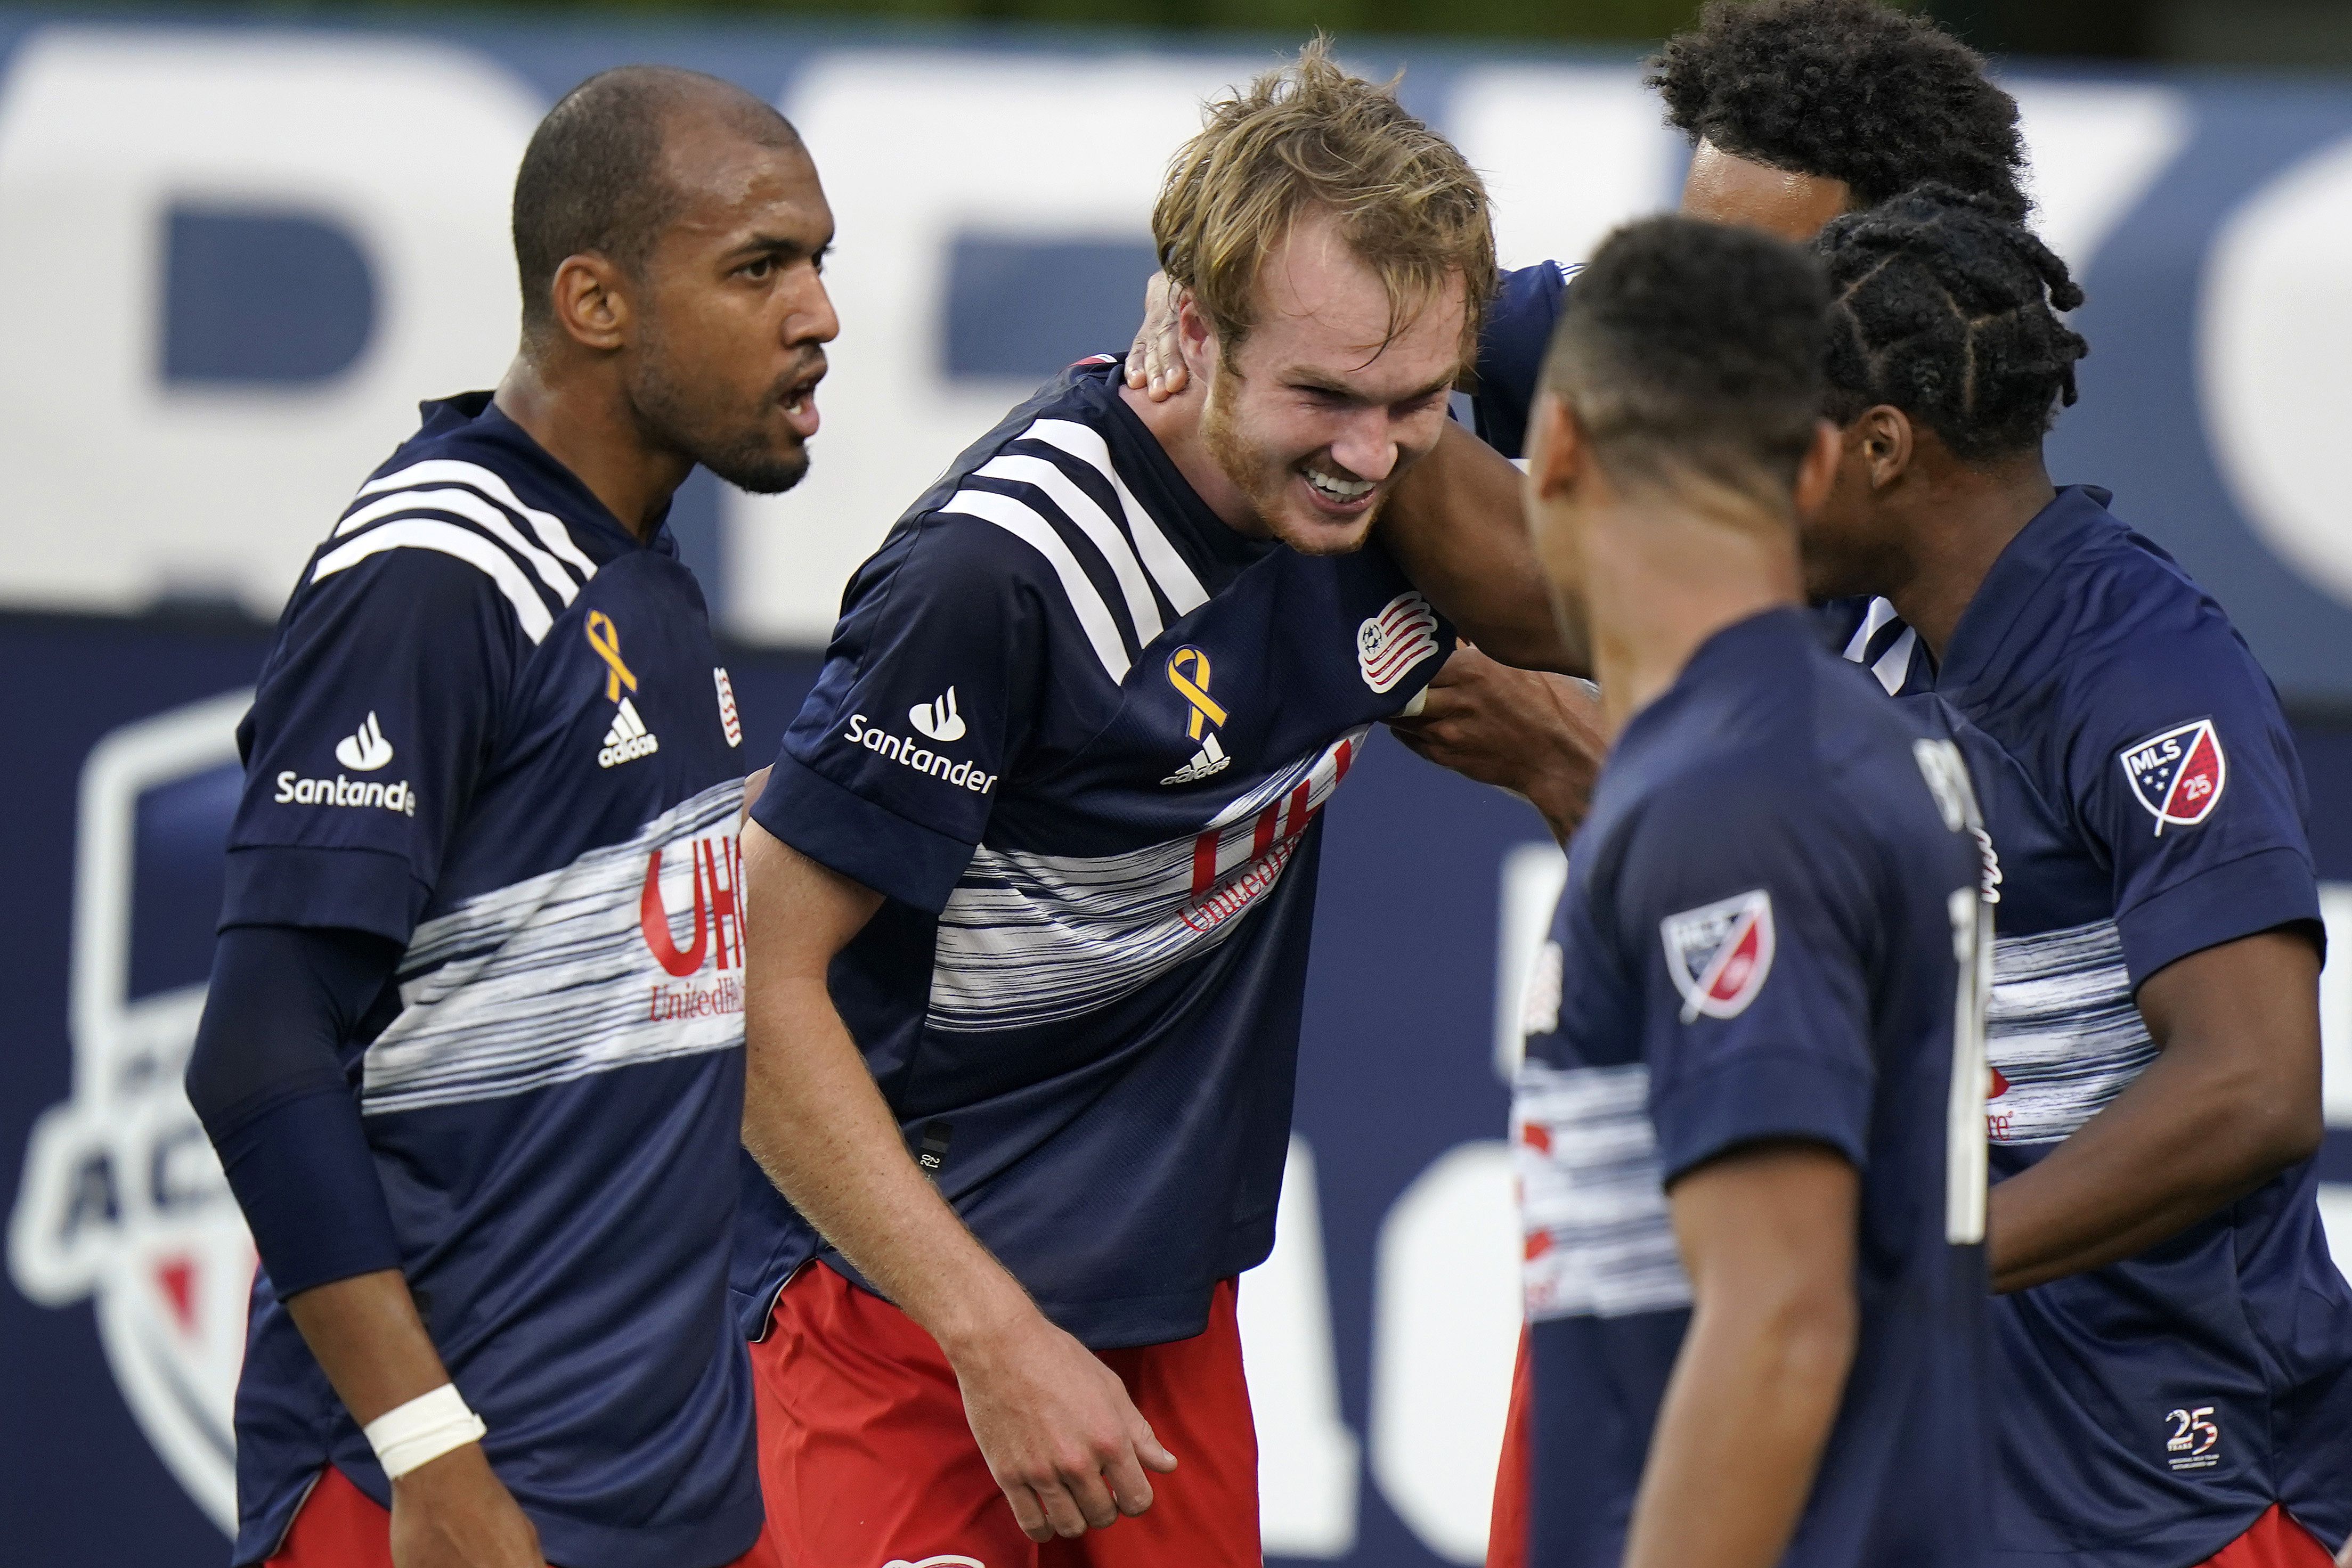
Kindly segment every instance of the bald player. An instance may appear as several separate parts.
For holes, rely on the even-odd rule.
[[[833,222],[814,166],[791,126],[758,99],[711,77],[639,67],[592,78],[554,107],[528,146],[512,217],[523,302],[521,348],[499,389],[424,404],[422,426],[363,482],[301,573],[238,736],[247,782],[229,841],[226,907],[188,1083],[261,1254],[236,1412],[240,1521],[232,1562],[315,1568],[705,1568],[765,1562],[747,1357],[726,1305],[743,1079],[737,832],[742,737],[701,595],[664,524],[674,493],[698,464],[751,492],[783,491],[804,474],[835,315],[818,273]]]

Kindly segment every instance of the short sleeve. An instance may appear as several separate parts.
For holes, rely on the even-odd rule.
[[[1021,541],[977,518],[932,514],[895,536],[853,579],[819,679],[790,728],[752,816],[761,827],[805,855],[886,895],[938,913],[981,841],[1005,773],[1013,769],[1033,722],[1044,615]]]
[[[493,748],[522,643],[514,611],[497,583],[469,561],[425,549],[389,549],[298,591],[239,735],[247,781],[230,836],[224,924],[357,928],[406,943],[435,887],[451,835]]]
[[[1482,329],[1473,402],[1476,434],[1501,455],[1515,459],[1525,455],[1526,431],[1552,333],[1565,298],[1567,281],[1576,268],[1549,261],[1505,272]]]
[[[2316,880],[2305,831],[2305,793],[2300,761],[2271,684],[2217,609],[2202,600],[2163,614],[2177,624],[2142,624],[2113,657],[2088,669],[2074,694],[2070,789],[2082,829],[2109,860],[2117,925],[2134,986],[2180,956],[2285,924],[2319,921]],[[2154,645],[2167,650],[2160,665],[2126,662],[2128,654]]]
[[[1826,1143],[1859,1167],[1864,1165],[1876,1072],[1870,1031],[1872,946],[1884,934],[1874,910],[1867,850],[1822,811],[1788,800],[1722,799],[1724,791],[1682,789],[1654,801],[1630,840],[1618,884],[1616,940],[1642,995],[1643,1052],[1650,1072],[1650,1106],[1667,1181],[1740,1144],[1780,1136]]]

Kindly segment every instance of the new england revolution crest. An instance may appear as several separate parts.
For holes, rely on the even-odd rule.
[[[1774,956],[1775,932],[1769,892],[1759,889],[1665,917],[1660,930],[1669,975],[1684,999],[1681,1019],[1688,1024],[1702,1016],[1728,1019],[1745,1010],[1767,980]]]
[[[2136,799],[2155,819],[2154,833],[2159,837],[2167,826],[2194,827],[2208,820],[2226,788],[2227,761],[2211,718],[2201,718],[2156,734],[2124,748],[2117,756]]]

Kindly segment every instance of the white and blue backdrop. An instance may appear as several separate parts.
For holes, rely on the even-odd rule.
[[[830,283],[843,319],[812,478],[785,497],[750,500],[698,477],[680,502],[677,526],[720,617],[754,747],[771,744],[808,683],[845,575],[946,459],[1036,382],[1085,352],[1124,346],[1150,263],[1145,217],[1162,167],[1207,95],[1264,66],[1282,39],[1186,47],[1097,37],[433,23],[299,29],[0,12],[0,1560],[179,1568],[223,1562],[232,1495],[227,1427],[251,1249],[177,1082],[205,977],[235,777],[230,731],[258,660],[265,621],[359,477],[413,426],[417,399],[492,383],[511,352],[517,310],[506,211],[520,151],[552,99],[597,68],[654,58],[711,69],[779,102],[814,148],[840,225]],[[1517,1325],[1516,1251],[1499,1079],[1520,954],[1541,925],[1560,864],[1528,810],[1377,744],[1330,820],[1293,1158],[1277,1252],[1242,1296],[1262,1432],[1269,1556],[1377,1568],[1477,1560]],[[2233,612],[2299,719],[2332,917],[2352,946],[2352,513],[2341,493],[2352,407],[2352,84],[2224,78],[2055,76],[2018,68],[2044,232],[2086,281],[2084,396],[2055,440],[2060,477],[2102,482]],[[1618,220],[1669,203],[1683,160],[1628,60],[1367,45],[1362,65],[1408,68],[1404,92],[1491,176],[1506,262],[1577,256]],[[2352,1128],[2352,958],[2326,977],[2330,1120]],[[2352,1130],[2321,1156],[2346,1202],[2341,1243],[2352,1257]]]

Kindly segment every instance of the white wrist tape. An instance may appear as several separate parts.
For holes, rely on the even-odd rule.
[[[388,1479],[394,1479],[457,1448],[482,1439],[488,1428],[469,1407],[453,1384],[445,1384],[376,1417],[362,1429]]]

